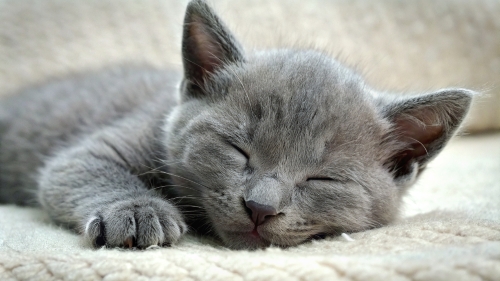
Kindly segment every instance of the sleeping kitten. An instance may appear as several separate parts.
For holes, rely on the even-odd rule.
[[[56,222],[81,231],[86,239],[95,246],[144,247],[175,243],[191,227],[203,226],[220,238],[227,247],[253,249],[271,245],[293,246],[315,237],[360,231],[385,225],[397,216],[402,196],[430,160],[438,154],[457,129],[467,113],[473,93],[463,89],[449,89],[414,97],[391,97],[375,92],[356,73],[321,53],[312,50],[280,49],[246,54],[230,32],[203,0],[194,0],[188,5],[184,24],[182,50],[184,73],[145,67],[120,67],[72,77],[28,90],[0,102],[0,201],[21,204],[40,204]]]

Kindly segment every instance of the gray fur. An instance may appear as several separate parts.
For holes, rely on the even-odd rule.
[[[358,75],[338,62],[316,51],[291,49],[269,50],[245,55],[239,44],[211,9],[202,0],[193,0],[187,8],[183,39],[184,79],[176,72],[136,66],[118,67],[72,77],[29,89],[0,103],[0,201],[21,204],[39,203],[55,221],[78,230],[94,245],[147,247],[174,243],[187,231],[186,222],[193,227],[203,223],[231,248],[257,248],[271,245],[292,246],[322,235],[359,231],[388,224],[397,216],[402,196],[428,162],[440,151],[455,132],[467,113],[472,96],[471,90],[450,89],[410,98],[396,98],[376,92],[368,87]],[[256,228],[244,203],[249,200],[274,208],[278,212]],[[258,229],[258,238],[249,234]],[[177,100],[178,85],[181,95]]]

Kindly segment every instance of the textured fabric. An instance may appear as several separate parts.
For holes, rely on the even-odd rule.
[[[500,16],[500,0],[457,1],[453,0],[389,0],[377,1],[355,0],[280,0],[211,0],[210,2],[249,50],[253,47],[295,46],[316,47],[333,55],[364,73],[370,83],[380,90],[418,92],[444,87],[469,87],[485,93],[476,103],[467,124],[468,132],[500,129]],[[0,95],[11,94],[17,89],[74,71],[80,71],[123,62],[143,62],[159,66],[180,67],[180,34],[186,0],[145,0],[137,1],[115,0],[0,0]]]
[[[253,252],[227,250],[210,240],[189,236],[173,247],[143,251],[128,251],[113,249],[92,250],[85,246],[79,236],[63,228],[51,224],[46,215],[40,210],[13,206],[0,206],[0,280],[246,280],[500,280],[500,134],[485,136],[466,137],[455,141],[426,170],[421,180],[406,196],[402,219],[387,227],[348,235],[353,241],[341,236],[313,242],[289,249],[272,248]],[[246,46],[258,47],[294,43],[304,46],[317,46],[334,54],[341,53],[340,58],[362,70],[371,82],[382,89],[418,91],[447,86],[464,86],[490,91],[475,106],[467,127],[471,132],[500,128],[500,88],[496,87],[500,76],[500,2],[493,0],[461,1],[339,0],[249,1],[212,0],[214,6]],[[71,72],[92,69],[123,62],[143,62],[159,66],[180,67],[179,52],[181,23],[185,1],[163,0],[122,1],[116,0],[0,0],[0,95],[10,94],[20,88]]]
[[[36,209],[0,205],[0,280],[143,280],[500,280],[500,172],[500,134],[483,136],[465,137],[453,141],[437,159],[429,165],[421,180],[406,197],[402,219],[393,224],[382,228],[312,242],[288,249],[271,248],[254,252],[228,250],[211,240],[190,236],[185,237],[179,244],[172,247],[135,251],[112,249],[93,250],[84,245],[79,236],[67,230],[51,224],[45,214]]]

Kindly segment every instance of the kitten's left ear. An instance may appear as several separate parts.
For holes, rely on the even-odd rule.
[[[403,185],[411,183],[420,170],[424,168],[426,163],[439,153],[458,128],[468,112],[474,92],[463,89],[446,89],[438,92],[394,102],[384,108],[384,115],[393,124],[393,130],[387,137],[391,144],[392,156],[386,165],[394,172],[395,180]]]
[[[209,76],[226,64],[244,60],[242,49],[237,41],[211,8],[202,0],[193,0],[188,4],[185,16],[182,43],[182,54],[184,69],[185,79],[192,84],[203,89],[205,82]]]

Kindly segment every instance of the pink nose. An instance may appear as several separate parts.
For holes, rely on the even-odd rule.
[[[245,203],[246,207],[250,210],[251,214],[251,218],[253,222],[254,222],[256,226],[263,224],[268,217],[277,215],[277,212],[275,208],[271,206],[261,204],[251,200],[247,201],[245,201]]]

